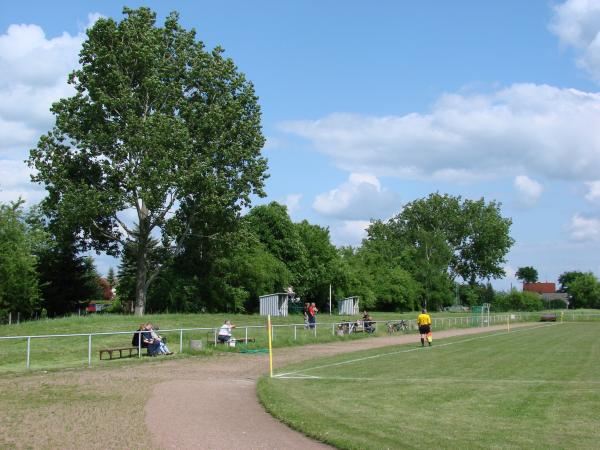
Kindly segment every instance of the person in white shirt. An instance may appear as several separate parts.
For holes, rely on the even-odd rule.
[[[228,320],[227,319],[221,327],[220,327],[217,338],[219,342],[223,343],[227,342],[231,340],[232,333],[232,329],[237,327],[233,324]]]

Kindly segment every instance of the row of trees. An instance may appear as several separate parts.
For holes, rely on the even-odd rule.
[[[401,213],[387,222],[374,221],[369,228],[367,237],[359,247],[336,248],[331,242],[328,229],[305,221],[293,223],[284,205],[272,203],[251,208],[248,213],[228,222],[228,229],[216,231],[224,224],[220,215],[206,216],[202,228],[191,233],[182,243],[180,253],[173,254],[158,240],[151,238],[148,247],[148,269],[157,273],[149,287],[146,305],[149,311],[211,311],[252,312],[258,308],[258,295],[280,291],[291,284],[302,299],[326,307],[332,285],[334,299],[352,295],[360,295],[363,308],[398,311],[418,309],[423,304],[434,310],[459,302],[471,305],[493,301],[494,293],[489,284],[483,285],[479,281],[501,275],[501,263],[512,241],[508,235],[510,221],[500,216],[499,205],[437,194],[406,204]],[[36,207],[24,215],[20,204],[2,206],[2,234],[11,245],[23,243],[13,254],[2,252],[13,263],[2,265],[21,277],[2,276],[0,286],[10,286],[6,280],[18,279],[20,296],[4,301],[2,309],[29,313],[44,308],[53,316],[75,311],[85,300],[102,298],[91,259],[78,256],[75,245],[53,233],[53,225]],[[136,297],[138,252],[134,243],[125,245],[118,274],[118,294],[122,301],[133,302]],[[480,229],[491,229],[497,235],[494,243],[504,242],[504,249],[482,243],[493,240]],[[475,227],[472,217],[480,221],[488,211],[487,221]],[[5,288],[1,289],[7,300],[16,289]],[[4,224],[10,216],[13,232]],[[26,260],[29,270],[16,265]],[[413,217],[416,209],[424,212],[417,218]],[[496,229],[489,222],[497,222],[502,225]],[[27,301],[21,298],[29,291]],[[475,228],[479,233],[468,234]]]
[[[324,308],[328,303],[329,289],[332,285],[334,298],[356,295],[361,296],[362,307],[381,310],[415,310],[422,306],[437,309],[461,301],[472,305],[494,298],[491,287],[480,282],[504,275],[501,266],[512,242],[509,234],[510,220],[501,217],[499,205],[494,202],[474,201],[437,193],[405,205],[401,213],[387,222],[373,221],[368,230],[368,236],[359,247],[335,248],[331,243],[328,229],[304,221],[293,224],[284,206],[274,203],[255,207],[234,223],[227,233],[215,233],[207,223],[203,232],[186,240],[181,253],[173,257],[155,240],[152,244],[150,267],[162,269],[149,291],[147,306],[152,311],[172,310],[199,311],[205,310],[254,311],[258,308],[258,296],[266,293],[280,292],[290,283],[305,301],[315,302]],[[134,245],[126,247],[119,271],[119,295],[127,299],[134,299],[137,253]]]
[[[34,207],[25,213],[21,200],[8,204],[0,203],[0,320],[4,320],[9,313],[17,313],[24,317],[30,317],[35,314],[60,315],[73,312],[85,305],[88,299],[101,299],[103,294],[98,275],[91,258],[79,256],[74,243],[58,240],[50,234],[39,209]]]

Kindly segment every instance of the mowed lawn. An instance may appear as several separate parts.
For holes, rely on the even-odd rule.
[[[513,448],[556,448],[565,449],[600,448],[600,323],[565,323],[540,325],[514,331],[434,341],[433,347],[398,346],[313,361],[284,368],[275,374],[288,374],[278,378],[263,377],[259,383],[259,394],[262,402],[272,414],[302,432],[340,448],[359,449],[412,448],[416,449]]]
[[[184,354],[199,354],[190,350],[189,340],[202,340],[206,350],[198,353],[208,355],[213,353],[214,332],[206,330],[191,330],[181,333],[165,330],[183,328],[218,328],[227,318],[239,326],[232,334],[237,338],[249,337],[255,339],[254,343],[233,349],[221,346],[217,351],[238,351],[243,348],[260,349],[267,347],[266,317],[257,315],[241,314],[163,314],[146,315],[142,318],[126,315],[97,314],[26,322],[16,325],[0,325],[0,336],[38,336],[43,335],[84,334],[80,336],[41,338],[32,338],[30,350],[30,369],[41,370],[88,367],[88,333],[103,333],[126,332],[122,334],[93,335],[91,349],[93,366],[111,367],[116,365],[134,363],[137,358],[117,360],[99,360],[99,349],[130,346],[132,337],[140,321],[151,322],[160,326],[160,333],[168,338],[167,342],[171,350],[177,352],[180,358],[180,347]],[[344,320],[354,321],[357,317],[324,315],[319,316],[317,331],[304,329],[302,315],[273,318],[274,330],[274,347],[281,347],[342,340],[350,337],[337,338],[328,323]],[[0,374],[24,372],[26,368],[27,339],[0,339]],[[414,319],[417,314],[373,313],[373,317],[378,320],[405,318]],[[365,335],[354,335],[349,338],[365,338]],[[380,326],[380,332],[385,334],[385,326]],[[299,324],[294,331],[292,324]],[[183,338],[181,347],[179,338]]]

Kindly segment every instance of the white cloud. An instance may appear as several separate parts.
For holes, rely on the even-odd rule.
[[[300,206],[300,202],[302,198],[302,194],[290,194],[285,197],[285,198],[282,203],[286,206],[290,215],[294,213],[299,210]]]
[[[382,187],[377,177],[367,174],[352,173],[347,181],[329,192],[318,195],[313,203],[313,208],[324,216],[350,220],[355,220],[377,218],[387,216],[400,208],[399,195]]]
[[[367,229],[370,225],[370,221],[354,220],[347,221],[343,221],[331,227],[331,239],[335,246],[344,246],[348,245],[357,246],[361,243],[363,239],[367,237]]]
[[[542,185],[534,180],[524,175],[519,176],[515,177],[514,184],[519,193],[519,200],[524,204],[528,206],[534,205],[539,199],[542,193],[543,189]]]
[[[9,203],[7,202],[15,201],[20,197],[29,202],[38,202],[45,196],[45,191],[40,187],[31,183],[30,180],[31,171],[24,161],[0,160],[0,202]]]
[[[587,71],[595,81],[600,82],[600,3],[596,0],[569,0],[554,7],[554,16],[550,28],[559,38],[563,45],[572,47],[578,52],[577,65]]]
[[[585,183],[588,188],[588,192],[585,196],[586,200],[590,202],[599,202],[600,200],[600,180],[595,180],[597,181],[593,181]]]
[[[0,129],[0,201],[15,200],[20,196],[31,201],[39,201],[43,196],[43,191],[29,181],[30,171],[23,161],[28,157],[29,150],[35,146],[38,138],[52,127],[53,117],[49,110],[52,103],[60,98],[72,95],[73,89],[67,83],[67,75],[78,66],[78,54],[84,39],[83,31],[75,35],[64,32],[60,36],[48,38],[40,26],[32,24],[12,24],[0,38]],[[87,27],[100,18],[99,14],[89,14]]]
[[[516,84],[490,93],[449,94],[442,96],[429,114],[414,113],[401,116],[376,117],[346,114],[334,114],[321,119],[289,122],[280,125],[283,130],[310,140],[317,150],[331,157],[338,168],[352,172],[366,172],[379,176],[462,181],[470,179],[513,176],[515,172],[524,172],[547,178],[570,180],[590,180],[600,178],[600,135],[597,131],[600,120],[600,94],[533,84]]]
[[[572,218],[568,228],[571,238],[578,241],[595,241],[600,239],[600,220],[596,218],[587,218],[579,214],[575,214]]]

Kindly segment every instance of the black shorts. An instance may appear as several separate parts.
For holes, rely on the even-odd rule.
[[[419,328],[419,333],[422,334],[426,334],[430,332],[431,330],[430,325],[420,325]]]

